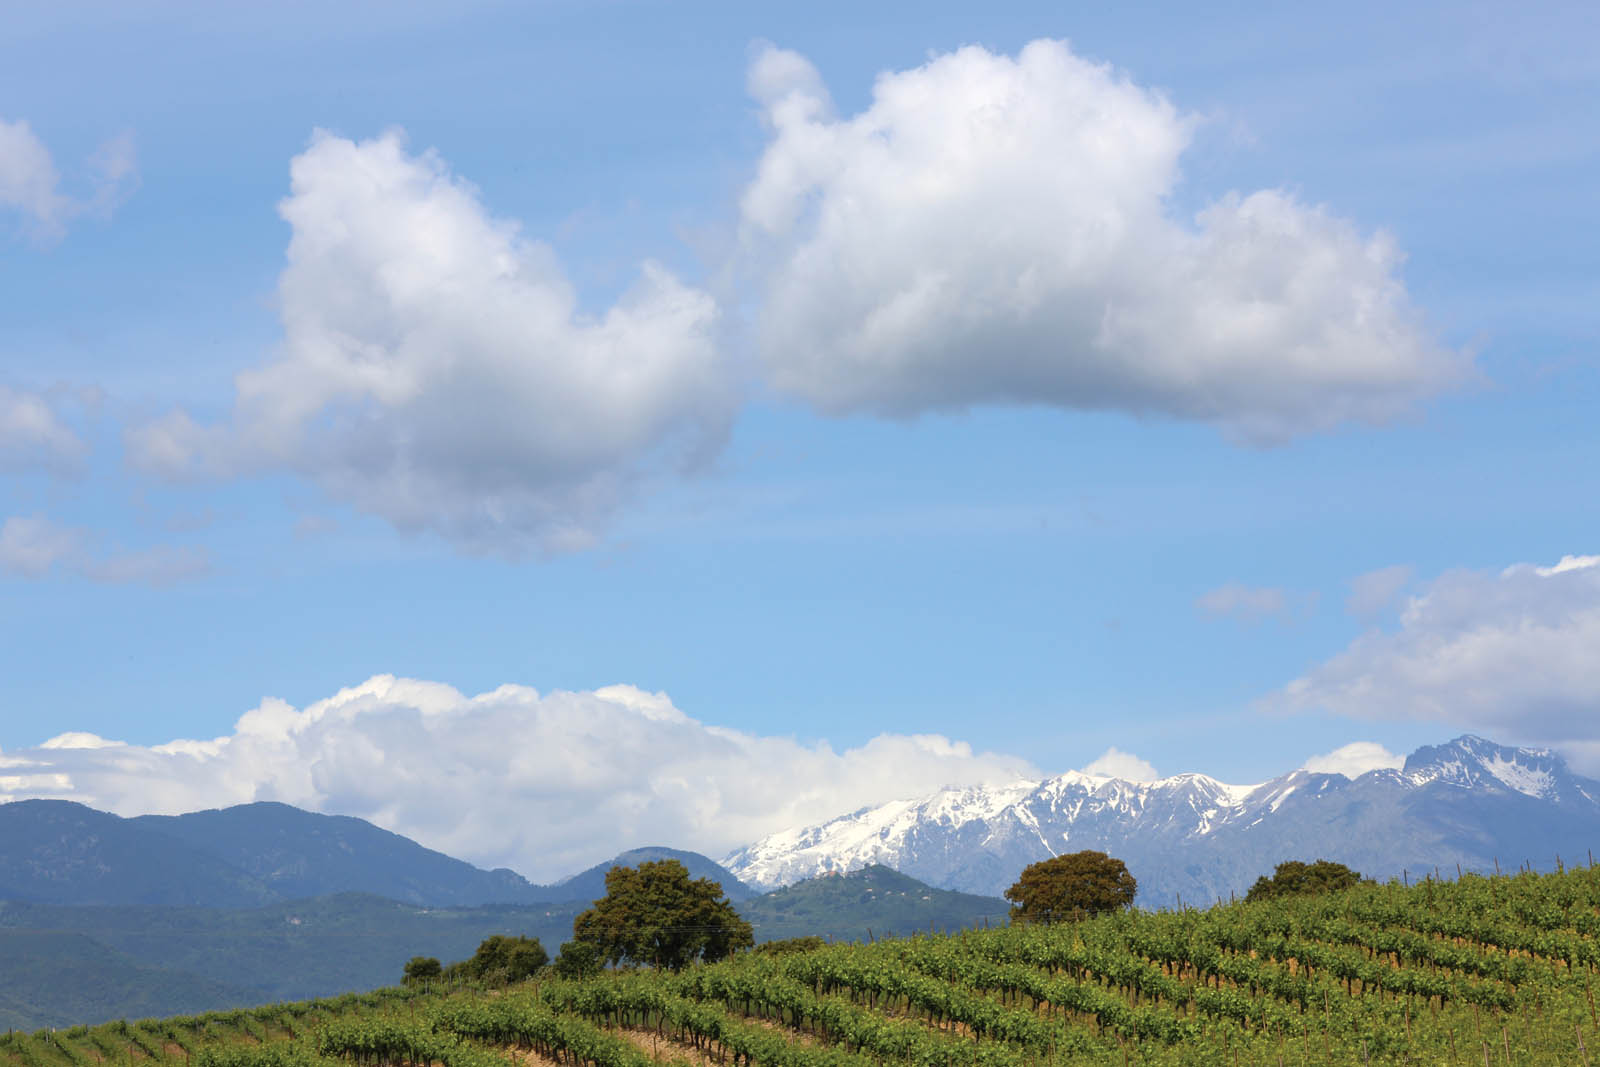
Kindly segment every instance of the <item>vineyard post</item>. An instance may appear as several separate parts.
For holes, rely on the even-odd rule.
[[[1512,1063],[1509,1048],[1509,1039],[1507,1027],[1502,1026],[1502,1030],[1503,1048],[1505,1053],[1506,1063],[1508,1066]]]
[[[1585,1043],[1583,1039],[1581,1028],[1581,1024],[1575,1024],[1575,1029],[1579,1050],[1583,1060],[1584,1067],[1589,1067],[1589,1059]]]

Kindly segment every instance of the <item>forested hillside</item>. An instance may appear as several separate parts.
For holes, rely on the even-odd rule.
[[[1600,950],[1600,870],[1583,869],[1411,886],[1365,884],[1338,892],[1171,912],[1122,912],[1079,922],[888,939],[781,954],[754,951],[676,972],[614,971],[576,982],[543,975],[505,989],[413,987],[259,1010],[8,1036],[0,1045],[0,1067],[84,1067],[109,1060],[218,1067],[316,1067],[338,1063],[496,1067],[521,1062],[593,1067],[639,1067],[660,1061],[764,1067],[1026,1067],[1083,1064],[1470,1064],[1587,1065],[1600,1032],[1592,991]]]

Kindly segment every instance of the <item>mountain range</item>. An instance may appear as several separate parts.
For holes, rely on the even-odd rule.
[[[670,857],[720,884],[762,940],[807,935],[858,938],[1003,921],[1008,907],[998,897],[1028,862],[1089,847],[1123,858],[1139,882],[1138,905],[1153,908],[1226,899],[1286,859],[1333,859],[1376,878],[1556,863],[1557,854],[1579,861],[1600,838],[1600,782],[1578,776],[1556,755],[1466,737],[1414,751],[1401,767],[1350,776],[1297,770],[1256,785],[1235,786],[1193,773],[1143,783],[1076,772],[988,788],[959,789],[868,808],[810,827],[786,830],[715,861],[696,853],[660,847],[636,849],[551,885],[537,885],[509,870],[484,870],[357,819],[262,803],[182,815],[123,818],[63,800],[0,803],[0,1026],[28,1027],[297,999],[388,984],[412,954],[461,960],[491,933],[536,936],[553,952],[570,937],[574,916],[603,894],[607,869]]]
[[[1510,866],[1552,867],[1558,855],[1578,859],[1600,844],[1600,783],[1574,774],[1561,758],[1547,751],[1503,746],[1471,735],[1414,751],[1399,769],[1377,769],[1357,776],[1296,770],[1256,785],[1230,785],[1198,773],[1140,782],[1075,772],[988,788],[949,789],[930,796],[865,808],[814,826],[782,831],[726,856],[721,863],[753,886],[767,888],[826,873],[881,863],[938,887],[992,896],[1001,894],[1026,864],[1065,852],[1094,849],[1122,858],[1140,886],[1137,902],[1142,907],[1206,904],[1242,891],[1284,859],[1332,859],[1379,879]]]
[[[507,869],[483,870],[357,818],[308,812],[282,803],[262,802],[172,816],[120,817],[64,800],[26,800],[0,805],[0,900],[83,906],[251,908],[284,901],[345,893],[370,894],[417,906],[466,907],[594,900],[605,894],[604,875],[612,866],[673,857],[686,864],[693,877],[711,877],[735,903],[758,894],[725,869],[698,853],[659,847],[635,849],[553,885],[538,885]]]
[[[659,846],[632,850],[553,885],[536,885],[507,870],[485,871],[358,820],[265,803],[174,816],[123,818],[63,800],[29,800],[0,805],[0,1027],[29,1029],[124,1017],[176,1014],[330,995],[392,983],[412,955],[462,960],[493,933],[537,937],[554,953],[571,935],[575,916],[605,892],[605,874],[612,866],[676,858],[692,875],[718,881],[762,941],[805,934],[844,938],[993,922],[1005,913],[1004,901],[936,889],[881,867],[804,882],[764,896],[703,855]]]

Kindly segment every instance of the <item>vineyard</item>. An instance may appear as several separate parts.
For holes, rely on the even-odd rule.
[[[1194,910],[1122,913],[1051,927],[1018,926],[834,945],[790,954],[752,952],[674,973],[622,970],[579,982],[539,978],[504,989],[389,989],[332,999],[205,1015],[3,1035],[0,1067],[284,1067],[497,1067],[512,1063],[574,1067],[633,1067],[676,1062],[692,1067],[1069,1067],[1076,1064],[1243,1065],[1487,1064],[1589,1066],[1600,1037],[1593,987],[1600,958],[1600,867],[1554,873],[1363,886],[1340,893]]]

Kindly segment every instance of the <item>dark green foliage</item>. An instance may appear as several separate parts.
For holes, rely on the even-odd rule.
[[[1280,896],[1330,892],[1350,888],[1362,882],[1361,875],[1343,864],[1320,859],[1311,864],[1295,861],[1287,861],[1276,865],[1273,876],[1260,876],[1245,898],[1250,901],[1272,899]]]
[[[937,930],[953,930],[1005,923],[1007,903],[997,898],[937,889],[882,865],[872,865],[846,874],[823,875],[794,884],[739,905],[739,912],[752,923],[757,937],[764,941],[813,935],[846,941],[867,940],[870,932],[876,938]]]
[[[826,947],[827,943],[824,938],[816,936],[806,936],[765,942],[756,947],[754,951],[759,954],[779,957],[816,950]]]
[[[406,964],[403,972],[402,983],[406,985],[410,985],[439,978],[442,973],[442,965],[437,957],[414,956]]]
[[[719,883],[703,878],[691,880],[687,868],[678,860],[641,862],[636,868],[614,867],[606,874],[606,895],[574,920],[574,939],[590,944],[610,963],[626,962],[676,970],[697,959],[718,960],[753,944],[753,929],[726,898]]]
[[[1011,918],[1025,922],[1049,923],[1080,918],[1131,907],[1137,891],[1136,881],[1121,861],[1099,851],[1085,850],[1034,863],[1024,869],[1017,882],[1006,891],[1005,897],[1015,905],[1011,911]]]
[[[482,941],[473,957],[451,965],[442,972],[445,979],[468,978],[491,984],[507,984],[531,977],[549,963],[548,954],[537,938],[494,935]]]
[[[558,977],[565,979],[583,979],[599,973],[603,968],[603,961],[597,948],[591,944],[577,940],[567,942],[562,945],[558,956],[552,965],[552,971]]]

